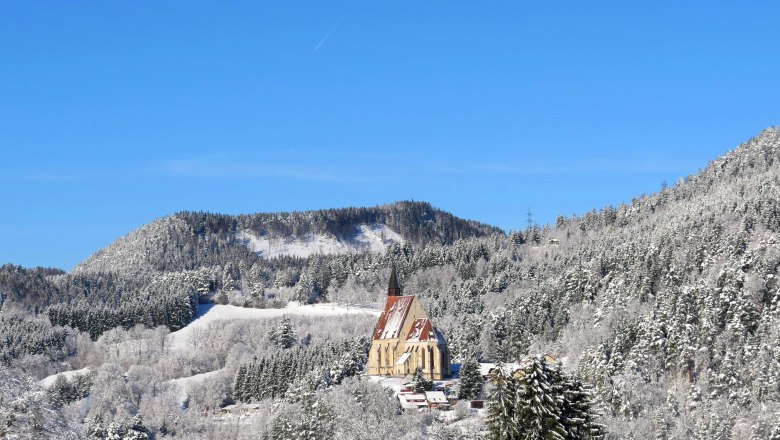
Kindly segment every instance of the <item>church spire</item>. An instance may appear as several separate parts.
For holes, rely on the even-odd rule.
[[[401,288],[398,279],[395,266],[393,263],[388,288],[388,296],[401,296]]]

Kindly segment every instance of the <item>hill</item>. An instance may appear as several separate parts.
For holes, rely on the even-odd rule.
[[[448,340],[455,361],[476,357],[509,363],[536,352],[551,353],[593,390],[611,438],[770,438],[780,431],[780,419],[774,411],[780,406],[780,285],[780,130],[771,128],[708,164],[703,170],[657,192],[580,216],[560,217],[556,224],[513,232],[508,237],[495,228],[461,220],[420,203],[404,202],[383,207],[243,216],[183,212],[145,226],[97,253],[71,273],[3,267],[1,282],[15,293],[4,297],[31,310],[41,298],[58,303],[45,310],[52,323],[73,326],[95,338],[115,327],[130,329],[123,338],[142,333],[135,324],[182,329],[194,318],[198,299],[215,298],[232,305],[265,307],[286,301],[368,303],[383,295],[390,263],[396,264],[405,292],[417,295]],[[248,349],[240,333],[220,332],[219,355],[203,349],[171,367],[162,356],[131,361],[158,373],[198,365],[221,371],[227,382],[253,362],[258,347]],[[70,352],[64,330],[53,331],[43,318],[26,325],[14,318],[2,324],[15,343],[3,361],[15,366],[27,352],[59,363]],[[221,405],[231,386],[223,384],[219,391],[197,403],[205,409]],[[114,408],[109,386],[97,384],[93,389],[93,400]],[[266,341],[260,344],[270,360],[281,353]],[[308,253],[310,243],[320,243],[329,253]],[[198,422],[181,430],[197,438]],[[299,405],[284,395],[272,399]],[[365,336],[369,330],[355,330],[351,337]],[[302,417],[299,408],[283,417]],[[26,334],[37,335],[32,341],[17,336]],[[381,416],[393,418],[394,411],[383,411]],[[326,395],[331,389],[309,390]],[[92,413],[102,415],[96,402]],[[141,411],[146,419],[155,411]]]
[[[370,252],[382,252],[392,243],[420,245],[428,243],[450,244],[459,239],[504,234],[500,229],[474,221],[464,220],[422,202],[400,202],[371,208],[350,208],[284,213],[271,213],[234,216],[199,212],[182,212],[157,220],[134,231],[94,254],[75,268],[73,272],[163,272],[195,269],[199,267],[244,262],[250,265],[258,259],[287,256],[304,258],[316,254],[332,254]]]

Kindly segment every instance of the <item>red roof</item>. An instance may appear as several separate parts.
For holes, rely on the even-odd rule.
[[[379,318],[374,334],[373,339],[391,339],[398,338],[402,327],[414,298],[414,296],[388,296],[385,308]]]
[[[439,339],[438,331],[434,328],[430,320],[426,318],[415,320],[411,328],[406,340],[410,342],[414,342],[435,341]]]

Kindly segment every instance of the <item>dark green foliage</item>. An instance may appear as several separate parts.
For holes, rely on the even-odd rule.
[[[149,439],[149,434],[148,430],[144,425],[139,415],[128,421],[119,423],[113,422],[106,425],[100,420],[93,421],[88,428],[88,435],[90,440],[113,440],[117,439],[128,440],[145,440]]]
[[[67,325],[84,332],[88,332],[94,340],[106,331],[121,326],[127,329],[139,324],[151,327],[163,325],[174,331],[182,328],[191,322],[196,313],[198,304],[197,295],[194,291],[190,291],[168,296],[164,295],[133,298],[121,302],[117,308],[105,305],[100,306],[86,301],[76,301],[64,304],[53,305],[46,311],[51,322],[55,325]]]
[[[415,392],[421,393],[425,391],[429,391],[433,389],[433,381],[426,378],[421,368],[417,368],[412,381]]]
[[[470,357],[461,365],[460,376],[460,385],[458,397],[460,399],[477,399],[482,393],[484,381],[480,372],[479,365],[474,357]]]
[[[305,392],[339,383],[345,378],[357,375],[362,371],[367,359],[368,344],[365,340],[355,341],[346,340],[340,343],[330,343],[320,346],[287,351],[275,356],[258,360],[240,366],[233,381],[233,396],[236,401],[247,402],[286,396],[294,402],[298,398],[292,394]]]
[[[83,374],[77,375],[69,379],[64,376],[58,376],[49,391],[49,399],[55,406],[59,407],[84,398],[90,394],[94,378],[94,373]]]
[[[297,342],[295,331],[291,321],[288,317],[283,317],[276,328],[272,329],[270,340],[278,347],[284,349],[292,348]]]
[[[596,417],[594,406],[590,395],[580,382],[569,377],[562,372],[559,364],[549,364],[543,356],[533,356],[524,361],[524,367],[516,371],[507,371],[503,368],[499,368],[494,380],[490,398],[488,414],[488,425],[492,438],[501,440],[516,439],[530,440],[535,439],[596,439],[603,438],[603,428],[595,421]]]

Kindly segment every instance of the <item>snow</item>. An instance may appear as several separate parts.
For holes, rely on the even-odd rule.
[[[447,343],[439,331],[435,329],[429,319],[424,318],[414,321],[412,328],[407,339],[407,342],[436,341],[439,343]]]
[[[89,373],[90,369],[85,367],[81,369],[75,370],[71,370],[58,373],[47,377],[39,381],[40,385],[46,388],[50,388],[56,380],[58,376],[63,376],[69,380],[75,376],[82,375]]]
[[[430,403],[444,404],[449,403],[443,391],[425,391],[425,396],[426,400]]]
[[[403,409],[412,409],[414,410],[423,408],[427,408],[427,402],[425,399],[425,395],[415,394],[399,394],[398,399]]]
[[[489,375],[490,371],[498,367],[496,363],[480,363],[479,366],[480,373],[483,377]],[[505,373],[510,374],[515,371],[524,367],[525,364],[515,362],[515,363],[503,363],[503,369]]]
[[[372,376],[366,376],[369,380],[378,383],[385,388],[393,390],[394,394],[398,394],[402,388],[403,388],[408,384],[410,384],[410,378],[398,377]]]
[[[224,370],[221,369],[191,376],[174,379],[169,381],[169,383],[176,385],[179,391],[178,396],[178,402],[181,407],[185,407],[184,406],[189,397],[188,390],[192,385],[199,385],[206,379],[216,376]]]
[[[407,352],[403,354],[395,364],[396,365],[403,365],[409,357],[410,357],[411,353]]]
[[[202,373],[191,376],[174,379],[169,382],[186,388],[187,387],[193,384],[198,384],[211,377],[215,376],[223,371],[221,370],[209,371],[211,372]]]
[[[307,234],[304,238],[259,236],[250,231],[238,231],[236,237],[247,245],[254,252],[265,258],[271,258],[281,256],[293,256],[305,258],[315,254],[345,254],[363,252],[379,253],[384,252],[389,245],[394,243],[403,244],[404,240],[402,236],[383,224],[375,224],[371,225],[361,224],[357,228],[353,237],[341,238],[326,234]]]
[[[414,297],[412,296],[402,296],[398,297],[388,297],[388,303],[389,307],[386,307],[385,316],[381,319],[376,332],[380,339],[392,339],[398,337],[410,306]]]
[[[269,308],[265,309],[245,308],[228,305],[205,304],[200,306],[195,319],[187,326],[169,335],[169,346],[173,349],[183,349],[187,347],[190,336],[199,330],[204,329],[213,322],[221,320],[262,319],[277,318],[287,315],[296,315],[333,317],[351,314],[370,314],[379,317],[380,311],[372,307],[359,304],[342,304],[328,303],[308,305],[300,305],[292,301],[287,307],[279,309]]]
[[[419,342],[422,335],[423,330],[425,326],[428,321],[427,319],[419,319],[414,322],[408,338],[407,339],[408,342]]]

